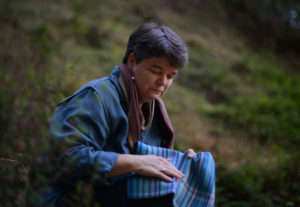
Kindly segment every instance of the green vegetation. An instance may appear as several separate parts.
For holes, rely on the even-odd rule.
[[[121,62],[129,35],[139,24],[153,20],[169,26],[181,35],[186,42],[190,53],[190,62],[187,68],[180,73],[164,98],[177,135],[176,148],[182,150],[192,147],[198,150],[210,150],[213,154],[217,165],[216,206],[237,207],[263,206],[268,207],[291,207],[300,205],[300,173],[299,164],[300,154],[298,149],[300,145],[300,117],[299,30],[289,27],[287,23],[280,23],[271,21],[290,10],[284,1],[254,1],[190,0],[174,2],[169,0],[157,1],[134,0],[126,1],[117,0],[105,1],[87,0],[60,1],[16,0],[2,0],[0,4],[0,130],[1,138],[0,165],[6,167],[0,170],[0,206],[30,206],[35,199],[37,190],[46,185],[51,161],[51,152],[48,140],[48,132],[53,110],[60,100],[70,95],[85,82],[108,74],[114,66]],[[87,201],[81,201],[83,206],[88,206],[90,187],[78,182],[77,189],[78,193],[87,193]],[[299,11],[300,5],[295,1],[293,9]]]

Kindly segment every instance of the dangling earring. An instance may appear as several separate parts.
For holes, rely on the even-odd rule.
[[[131,79],[134,80],[135,80],[134,74],[133,70],[131,74]]]

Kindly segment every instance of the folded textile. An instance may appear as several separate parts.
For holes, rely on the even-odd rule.
[[[159,147],[155,147],[139,142],[138,141],[136,154],[142,155],[149,154],[160,156],[165,158],[169,158],[171,163],[175,165],[179,170],[185,174],[185,177],[177,180],[173,177],[173,182],[166,182],[162,180],[138,175],[137,174],[127,179],[127,195],[129,199],[149,198],[163,196],[169,194],[174,194],[173,203],[175,207],[210,207],[214,206],[215,192],[215,169],[214,160],[210,152],[200,152],[192,158],[188,158],[186,154],[178,151]]]

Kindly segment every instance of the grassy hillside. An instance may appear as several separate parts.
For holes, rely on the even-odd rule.
[[[59,101],[72,93],[87,81],[109,74],[113,67],[121,62],[129,35],[139,25],[151,19],[170,27],[182,36],[189,49],[190,61],[188,67],[180,72],[173,85],[163,98],[167,107],[176,132],[176,149],[183,150],[191,147],[197,150],[211,151],[215,158],[217,168],[216,199],[216,206],[236,207],[265,206],[297,206],[300,202],[300,177],[298,161],[300,157],[298,150],[300,142],[300,106],[299,55],[294,51],[275,52],[272,44],[254,44],[252,36],[240,30],[240,21],[233,21],[228,13],[237,10],[231,5],[224,5],[223,1],[197,1],[191,0],[174,2],[169,0],[159,1],[134,0],[126,1],[117,0],[105,1],[88,0],[60,1],[11,1],[5,0],[0,3],[0,92],[0,117],[1,143],[0,158],[16,159],[31,171],[22,173],[29,175],[29,180],[16,178],[18,174],[14,169],[7,169],[9,177],[1,176],[7,188],[1,188],[0,205],[13,206],[15,201],[19,207],[34,200],[35,190],[46,183],[47,168],[49,160],[48,129],[53,110]],[[265,39],[258,36],[260,42]]]

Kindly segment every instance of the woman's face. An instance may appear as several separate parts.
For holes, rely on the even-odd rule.
[[[134,55],[130,54],[128,58],[127,64],[128,68],[132,70],[134,74],[138,95],[139,103],[140,105],[144,103],[150,102],[161,97],[165,93],[172,83],[173,79],[177,73],[177,68],[171,65],[169,60],[165,57],[155,58],[157,57],[148,58],[143,60],[137,64],[136,63]]]

